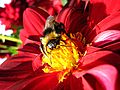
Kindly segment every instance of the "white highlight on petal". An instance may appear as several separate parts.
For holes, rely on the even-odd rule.
[[[8,59],[6,58],[0,58],[0,65],[6,60]]]
[[[103,32],[102,32],[95,37],[94,41],[95,43],[107,40],[113,40],[111,41],[118,39],[116,38],[120,38],[120,31],[118,30],[108,30]]]
[[[4,8],[6,6],[3,4],[10,4],[12,0],[0,0],[0,7]]]

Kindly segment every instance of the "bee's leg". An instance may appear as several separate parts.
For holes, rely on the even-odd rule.
[[[50,62],[52,65],[51,53],[50,51]]]
[[[45,51],[49,54],[51,53],[49,51],[48,53],[47,47],[46,47]]]
[[[47,56],[44,50],[44,48],[42,44],[41,43],[40,48],[41,52]]]

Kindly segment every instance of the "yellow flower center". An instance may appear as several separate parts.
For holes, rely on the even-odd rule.
[[[75,40],[77,40],[74,35],[71,34],[71,36],[70,34],[71,38],[69,37],[64,33],[61,36],[61,37],[59,45],[57,45],[55,49],[52,50],[47,47],[46,46],[47,50],[48,53],[44,54],[43,55],[42,59],[42,63],[45,67],[44,66],[43,70],[45,73],[60,72],[58,71],[62,72],[59,77],[59,80],[62,81],[63,81],[64,77],[65,79],[65,75],[66,75],[74,69],[77,68],[80,63],[78,63],[81,58],[85,53],[85,50],[81,51],[80,50],[80,46],[79,46],[77,41]],[[81,45],[84,41],[83,39],[82,43],[80,43]],[[79,35],[78,35],[79,37],[81,36]],[[80,39],[79,40],[80,42]]]

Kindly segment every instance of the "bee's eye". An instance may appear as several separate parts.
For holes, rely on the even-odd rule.
[[[59,39],[53,39],[49,41],[47,45],[49,49],[53,50],[55,47],[56,49],[56,47],[59,43]]]

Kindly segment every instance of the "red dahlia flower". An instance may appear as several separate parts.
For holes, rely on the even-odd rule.
[[[19,54],[9,59],[3,63],[0,67],[0,90],[7,90],[119,90],[120,78],[120,58],[119,54],[120,48],[120,16],[119,6],[120,0],[112,1],[112,0],[108,2],[103,0],[91,0],[90,2],[77,0],[77,3],[75,0],[71,0],[60,12],[55,19],[51,16],[44,10],[40,8],[32,8],[34,9],[28,8],[24,13],[24,29],[21,31],[20,36],[23,44],[19,50]],[[112,4],[115,4],[115,7],[110,8]]]

